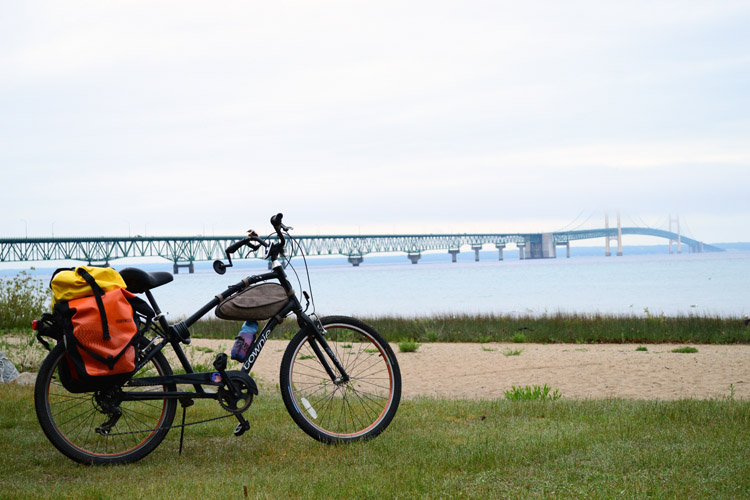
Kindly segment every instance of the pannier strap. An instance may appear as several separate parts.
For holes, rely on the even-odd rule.
[[[107,319],[104,305],[102,299],[104,292],[93,277],[84,269],[81,267],[77,267],[77,273],[82,276],[92,289],[100,314],[102,324],[103,338],[105,340],[109,340],[110,338]]]

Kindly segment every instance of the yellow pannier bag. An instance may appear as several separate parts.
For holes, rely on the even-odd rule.
[[[58,269],[54,274],[49,286],[53,292],[52,306],[61,302],[65,302],[80,298],[94,295],[92,288],[78,272],[78,269],[83,269],[91,275],[99,286],[105,292],[118,288],[125,289],[126,285],[120,274],[115,270],[111,268],[107,268],[87,266],[81,266],[77,268]]]

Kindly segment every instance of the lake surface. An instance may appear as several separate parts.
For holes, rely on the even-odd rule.
[[[343,258],[308,258],[312,290],[317,310],[320,314],[342,314],[362,316],[394,315],[416,317],[437,314],[526,314],[565,313],[644,314],[688,315],[692,314],[742,317],[750,313],[750,252],[730,251],[721,253],[628,255],[606,257],[602,255],[538,260],[520,260],[506,256],[505,260],[499,262],[497,252],[481,252],[480,262],[475,262],[473,251],[460,254],[458,262],[452,263],[448,254],[425,254],[418,264],[412,265],[404,255],[382,256],[366,256],[363,265],[354,268]],[[229,285],[238,282],[245,276],[265,272],[267,265],[264,261],[239,261],[222,276],[215,274],[208,263],[199,263],[193,275],[182,269],[173,282],[153,291],[158,302],[171,319],[189,315]],[[120,269],[129,265],[146,269],[172,271],[169,263],[115,262],[113,267]],[[303,260],[295,258],[292,263],[298,272],[304,290],[309,290]],[[37,269],[34,274],[47,281],[52,270]]]

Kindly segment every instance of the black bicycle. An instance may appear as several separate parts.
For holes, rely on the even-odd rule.
[[[289,343],[281,362],[280,385],[283,401],[294,422],[311,437],[326,443],[348,442],[373,438],[383,432],[392,420],[399,406],[401,391],[401,375],[395,355],[389,345],[375,329],[359,320],[343,316],[318,317],[314,312],[307,315],[286,274],[286,246],[295,244],[283,222],[281,213],[270,219],[276,233],[263,240],[253,233],[225,249],[229,265],[217,260],[213,268],[222,275],[231,264],[231,255],[245,245],[255,252],[264,247],[271,265],[269,272],[249,277],[228,288],[188,318],[170,325],[150,291],[173,280],[172,274],[128,268],[120,272],[130,292],[144,294],[156,314],[153,323],[136,344],[136,372],[125,383],[89,392],[70,392],[63,385],[61,364],[66,356],[64,344],[60,341],[42,362],[35,388],[35,408],[43,431],[55,447],[69,458],[84,464],[117,464],[134,462],[146,456],[160,444],[172,427],[185,427],[184,409],[198,399],[214,399],[229,413],[218,418],[235,416],[238,421],[233,433],[240,437],[250,426],[243,414],[250,406],[259,389],[249,374],[272,331],[287,316],[294,314],[300,329]],[[196,373],[180,345],[190,343],[189,327],[221,303],[261,283],[278,283],[286,293],[285,303],[264,325],[251,343],[249,356],[239,370],[227,370],[227,354],[219,353],[213,363],[214,371]],[[171,345],[185,373],[175,375],[163,351]],[[183,424],[173,425],[178,402],[183,406]],[[311,297],[304,291],[304,296],[309,307]]]

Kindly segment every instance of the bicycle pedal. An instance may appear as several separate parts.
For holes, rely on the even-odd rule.
[[[224,371],[227,365],[227,357],[226,353],[218,353],[213,364],[216,370],[220,372]]]
[[[250,426],[249,422],[245,421],[246,422],[242,422],[238,423],[233,432],[235,436],[239,437],[244,434],[248,429],[249,431]]]

